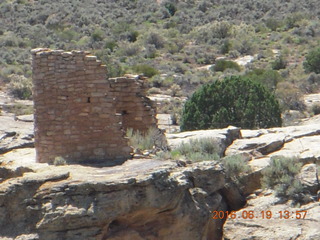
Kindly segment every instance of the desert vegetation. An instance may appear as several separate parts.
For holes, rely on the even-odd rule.
[[[221,81],[217,81],[203,86],[193,94],[191,98],[186,103],[182,114],[181,127],[181,131],[190,130],[216,128],[222,128],[231,125],[238,126],[244,128],[261,128],[281,126],[281,117],[279,105],[274,96],[260,84],[251,80],[248,78],[233,76],[234,77],[228,77]]]
[[[19,76],[20,84],[19,89],[11,91],[15,96],[21,98],[31,98],[29,89],[31,77],[30,49],[40,47],[69,50],[77,49],[90,51],[97,56],[107,65],[109,77],[119,76],[125,73],[143,74],[149,77],[150,87],[156,88],[161,92],[166,92],[174,85],[172,96],[177,93],[189,98],[200,85],[217,81],[232,75],[250,75],[253,81],[257,81],[273,92],[279,101],[282,112],[290,110],[306,111],[300,97],[305,93],[319,92],[317,80],[317,58],[320,26],[318,16],[319,9],[317,0],[303,1],[292,0],[286,1],[246,1],[242,0],[235,2],[227,0],[213,1],[209,0],[193,1],[176,0],[172,1],[139,0],[103,1],[57,1],[41,0],[37,1],[15,0],[5,0],[0,2],[0,19],[3,24],[0,27],[0,81],[4,84],[8,84],[14,79],[10,76]],[[253,60],[247,64],[240,64],[236,59],[247,55],[253,56]],[[198,69],[207,65],[212,66],[202,70]],[[16,83],[12,82],[10,86],[16,89]],[[175,112],[182,112],[180,107]],[[181,116],[177,116],[178,122]]]
[[[261,180],[262,186],[266,188],[270,188],[275,190],[277,196],[286,200],[290,199],[297,203],[302,202],[307,200],[307,198],[304,194],[304,189],[302,184],[297,176],[301,170],[302,164],[298,162],[298,159],[294,158],[290,158],[279,156],[281,157],[276,157],[272,158],[269,166],[265,168],[262,172],[263,176]]]

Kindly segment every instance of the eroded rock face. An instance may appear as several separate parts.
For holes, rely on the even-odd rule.
[[[242,179],[245,183],[241,192],[247,196],[249,200],[244,208],[236,212],[236,218],[233,219],[229,216],[223,228],[223,239],[227,240],[248,239],[272,239],[276,240],[281,239],[285,240],[294,239],[320,239],[319,231],[320,221],[320,203],[316,194],[320,189],[319,178],[317,174],[320,158],[320,124],[311,124],[313,125],[294,126],[279,128],[252,130],[241,130],[237,137],[231,138],[221,130],[195,131],[169,135],[169,143],[173,148],[183,141],[188,142],[190,139],[211,137],[217,139],[217,143],[225,147],[225,155],[230,156],[236,154],[242,154],[247,160],[253,171]],[[304,187],[305,191],[312,195],[305,195],[307,204],[297,207],[292,207],[290,202],[285,202],[275,197],[273,191],[262,192],[260,182],[262,170],[269,165],[270,159],[275,156],[297,157],[303,165],[301,172],[298,176]],[[307,216],[303,219],[296,219],[301,216],[296,212],[305,210],[307,211]],[[265,218],[267,211],[273,215],[270,219]],[[286,210],[290,214],[288,219],[285,218]],[[255,216],[251,219],[247,216],[251,213]],[[232,199],[230,192],[228,200]],[[228,141],[229,144],[220,144]],[[279,216],[282,212],[282,218]]]
[[[120,166],[104,168],[85,167],[77,165],[56,167],[44,164],[42,168],[29,166],[28,171],[13,177],[9,177],[0,184],[0,236],[12,239],[19,237],[25,239],[113,239],[191,239],[220,239],[222,234],[222,227],[224,220],[212,220],[211,211],[220,210],[236,209],[243,199],[237,192],[231,193],[232,188],[225,188],[225,177],[221,167],[216,162],[201,162],[180,167],[174,162],[154,160],[147,160],[131,160]],[[5,169],[5,161],[1,165]],[[234,197],[228,200],[228,196]]]

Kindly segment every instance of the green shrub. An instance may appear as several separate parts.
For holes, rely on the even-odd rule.
[[[68,165],[67,164],[67,163],[66,159],[60,156],[56,156],[58,157],[55,157],[53,164],[56,166]]]
[[[227,177],[230,178],[235,181],[239,181],[240,176],[243,174],[250,172],[251,168],[250,167],[247,163],[242,155],[234,155],[232,156],[228,156],[221,159],[221,163],[223,164],[226,174]]]
[[[77,32],[71,29],[67,28],[61,31],[58,31],[57,33],[59,37],[59,40],[63,42],[70,42],[75,39],[77,38],[78,34]]]
[[[271,63],[272,69],[275,70],[285,69],[287,65],[287,61],[282,57],[284,56],[279,56],[275,61]]]
[[[233,77],[228,77],[221,81],[217,81],[213,83],[205,85],[198,89],[186,103],[183,111],[181,123],[181,131],[201,129],[221,128],[233,125],[244,128],[261,128],[281,126],[281,112],[278,103],[273,95],[261,85],[247,78],[239,76],[231,76]]]
[[[318,74],[320,73],[320,48],[318,48],[315,50],[310,51],[306,57],[306,59],[303,63],[304,68],[306,72],[314,72]]]
[[[285,20],[285,24],[287,29],[291,29],[295,27],[298,27],[298,24],[297,23],[304,18],[303,14],[301,13],[294,13],[289,15],[288,15]]]
[[[220,52],[221,54],[225,54],[229,53],[230,50],[232,45],[230,41],[229,40],[225,40],[222,44],[220,48]]]
[[[97,41],[102,41],[104,37],[104,32],[100,29],[95,29],[92,34],[91,36],[92,40],[96,42]]]
[[[164,5],[164,6],[167,10],[171,16],[174,16],[175,12],[176,14],[177,8],[174,4],[170,2],[166,2]]]
[[[194,161],[216,160],[220,159],[218,154],[220,150],[220,147],[216,140],[212,138],[201,138],[203,139],[198,139],[190,140],[189,142],[185,143],[184,142],[179,145],[172,153],[175,157],[180,156],[184,157],[189,160]]]
[[[268,70],[257,68],[258,69],[253,69],[253,70],[246,73],[245,76],[251,79],[256,82],[260,83],[261,84],[265,86],[268,90],[273,91],[277,88],[277,85],[282,79],[281,75],[276,71],[274,70]]]
[[[32,84],[31,79],[29,79],[21,75],[19,75],[13,74],[9,76],[9,80],[10,82],[8,88],[11,93],[14,96],[20,99],[31,99],[32,93]]]
[[[111,52],[113,52],[118,46],[117,42],[116,42],[112,40],[108,41],[106,41],[105,46],[106,49],[110,49]]]
[[[135,73],[139,74],[143,74],[145,76],[150,78],[158,74],[159,74],[158,70],[149,65],[145,64],[141,64],[143,65],[137,65],[133,66],[133,69]]]
[[[227,21],[214,21],[214,22],[207,24],[203,25],[200,27],[195,29],[192,33],[197,43],[203,43],[212,44],[212,45],[217,43],[220,42],[219,40],[228,38],[231,34],[232,25]]]
[[[240,71],[241,69],[239,65],[235,62],[226,60],[217,60],[214,66],[213,65],[213,70],[217,72],[219,71],[222,72],[226,70],[227,69],[235,69],[236,71]]]
[[[283,23],[283,22],[277,19],[273,18],[270,18],[266,20],[265,24],[271,31],[275,31],[284,24]]]
[[[16,103],[12,105],[5,105],[3,106],[3,110],[7,112],[12,113],[17,116],[24,115],[34,114],[33,113],[34,110],[32,105],[25,105],[20,103]]]
[[[320,104],[313,104],[312,107],[312,111],[314,115],[316,115],[320,114]]]
[[[182,96],[182,94],[181,87],[177,84],[173,84],[168,91],[170,96],[174,97],[181,96]]]
[[[128,32],[127,36],[127,40],[130,42],[136,42],[139,35],[139,32],[135,31],[131,31],[129,32]]]
[[[135,131],[131,128],[128,128],[126,134],[127,138],[129,139],[129,143],[133,148],[143,150],[149,150],[155,148],[164,149],[168,146],[166,146],[166,141],[164,137],[163,133],[160,129],[153,128],[147,129],[149,130],[144,133],[140,132],[139,130]]]
[[[292,83],[287,81],[283,81],[278,84],[277,87],[275,94],[279,100],[280,104],[282,110],[293,110],[304,111],[306,107],[304,103],[301,99],[302,94],[298,87],[297,87]]]
[[[295,194],[299,194],[303,191],[301,182],[297,179],[297,175],[300,171],[303,164],[299,163],[297,158],[275,157],[271,159],[270,165],[263,170],[262,173],[263,176],[261,180],[262,186],[265,188],[270,188],[275,190],[277,196],[282,197],[289,198],[293,198]]]
[[[163,38],[160,34],[153,32],[152,32],[147,36],[146,43],[149,44],[154,45],[156,49],[160,49],[164,47],[165,43],[165,42]]]

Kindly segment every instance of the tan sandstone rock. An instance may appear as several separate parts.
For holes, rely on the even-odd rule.
[[[174,162],[147,159],[145,160],[130,160],[121,166],[97,168],[76,165],[70,166],[49,166],[45,164],[36,164],[37,166],[29,166],[29,171],[7,179],[0,184],[0,236],[9,239],[75,239],[79,240],[102,239],[182,239],[221,239],[223,219],[213,221],[211,212],[217,210],[238,209],[243,203],[239,204],[236,199],[241,199],[239,193],[231,188],[225,188],[225,178],[221,166],[214,162],[202,162],[180,167]],[[228,196],[233,196],[231,200]]]

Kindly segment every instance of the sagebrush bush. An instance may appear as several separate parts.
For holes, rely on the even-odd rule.
[[[318,49],[312,50],[310,51],[306,57],[306,59],[303,63],[304,68],[306,72],[313,72],[319,74],[320,72],[320,48],[316,48]]]
[[[218,60],[213,67],[213,70],[217,72],[217,71],[221,71],[222,72],[226,70],[227,69],[235,69],[236,71],[240,71],[241,69],[239,65],[235,62],[226,60]]]
[[[242,155],[235,155],[231,156],[228,156],[221,159],[221,163],[223,164],[226,174],[227,177],[230,178],[235,181],[239,181],[240,177],[244,174],[249,173],[251,169],[247,162]]]
[[[287,65],[287,61],[285,60],[283,56],[279,56],[276,60],[271,63],[272,69],[275,70],[285,69]]]
[[[269,166],[265,168],[262,172],[262,180],[261,178],[262,187],[266,188],[270,188],[275,190],[277,196],[287,198],[293,198],[295,194],[300,194],[302,190],[302,185],[300,181],[297,176],[301,169],[302,165],[297,158],[289,158],[280,156],[271,158],[271,161]]]
[[[277,88],[277,84],[283,80],[283,79],[279,73],[278,72],[278,71],[273,70],[269,70],[258,68],[256,68],[246,73],[245,76],[248,77],[254,81],[260,83],[265,87],[271,91],[273,91]]]
[[[305,105],[301,99],[302,97],[301,91],[299,91],[299,88],[294,85],[294,84],[287,81],[283,81],[285,82],[280,82],[277,86],[277,88],[275,94],[279,100],[280,104],[282,110],[297,110],[302,111],[300,110],[305,110],[306,106]]]
[[[316,115],[320,114],[320,104],[313,104],[311,108],[312,111],[314,115]]]
[[[53,164],[56,166],[60,166],[68,164],[67,163],[66,159],[60,156],[56,156],[58,157],[55,157]]]
[[[5,110],[7,112],[12,113],[17,116],[24,115],[28,115],[33,114],[33,112],[34,110],[32,105],[25,105],[20,103],[16,103],[12,105],[7,105],[3,106],[3,110]]]
[[[151,32],[147,37],[146,39],[146,43],[149,44],[154,45],[156,49],[160,49],[164,47],[165,43],[164,38],[159,34],[155,32]]]
[[[266,20],[265,24],[271,31],[275,31],[282,26],[283,26],[283,22],[281,20],[274,18],[270,18]]]
[[[129,145],[133,147],[135,149],[146,150],[150,150],[156,148],[161,149],[165,149],[167,148],[167,144],[164,136],[162,131],[158,129],[154,128],[150,128],[144,133],[140,132],[139,130],[135,131],[131,128],[129,128],[128,130],[127,128],[126,136],[129,140]]]
[[[159,71],[153,67],[149,65],[145,64],[141,64],[143,65],[137,65],[133,66],[133,69],[135,73],[139,74],[143,74],[145,76],[150,78],[160,73],[159,72]]]
[[[8,88],[11,94],[13,94],[13,96],[18,98],[21,99],[31,99],[32,95],[32,83],[31,79],[29,79],[21,75],[20,75],[13,74],[9,76],[9,80],[10,82],[8,86]]]
[[[214,160],[218,160],[219,158],[220,146],[216,139],[210,138],[203,138],[201,139],[193,139],[186,143],[182,143],[172,152],[177,156],[182,156],[189,160],[194,161]]]

